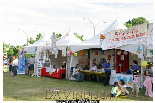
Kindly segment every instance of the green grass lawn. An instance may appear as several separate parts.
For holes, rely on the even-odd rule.
[[[92,93],[92,99],[95,100],[97,99],[97,100],[116,101],[152,101],[153,99],[144,95],[145,94],[145,90],[140,90],[139,94],[141,97],[136,99],[135,94],[132,98],[129,94],[128,97],[123,99],[121,98],[110,98],[109,96],[110,91],[112,86],[103,86],[103,83],[94,82],[90,81],[86,81],[80,82],[70,81],[65,79],[59,80],[60,79],[55,79],[48,77],[40,77],[24,75],[17,75],[16,77],[12,77],[11,74],[12,73],[6,72],[8,73],[3,73],[3,100],[6,101],[52,101],[60,99],[58,97],[58,95],[54,100],[54,96],[50,99],[45,99],[45,92],[47,88],[56,89],[60,89],[68,91],[68,95],[70,90],[74,92],[74,94],[83,92],[93,92],[97,93],[98,92],[102,92],[102,94],[98,93],[98,95],[103,97],[103,95],[109,98],[104,99],[98,98]],[[59,92],[59,96],[61,96],[61,99],[65,100],[65,96],[63,94],[63,92]],[[69,99],[73,99],[73,95],[70,95],[73,93],[71,93],[68,98]],[[48,90],[48,95],[46,96],[50,98],[51,94]],[[130,88],[126,88],[130,91],[131,93],[131,89]],[[109,95],[107,96],[105,95],[106,92]],[[77,98],[80,99],[80,97]],[[96,99],[94,98],[96,97]],[[90,97],[89,99],[91,99]]]

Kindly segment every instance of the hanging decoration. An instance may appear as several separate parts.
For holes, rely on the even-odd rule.
[[[87,50],[84,50],[84,55],[88,54],[87,53]]]
[[[153,50],[150,50],[150,52],[153,56]]]
[[[71,55],[74,53],[71,51],[68,53]]]
[[[119,55],[123,52],[120,51],[118,51],[117,54]]]
[[[102,45],[103,39],[104,41],[105,37],[102,33],[100,36],[100,45]]]
[[[108,55],[108,59],[111,58],[111,55]]]
[[[77,53],[74,53],[74,56],[77,56]]]
[[[142,64],[143,67],[146,67],[147,66],[147,62],[145,61],[143,61]]]
[[[96,50],[95,55],[98,55],[98,51],[97,52]]]
[[[104,53],[103,49],[102,51],[101,49],[101,55],[105,54]]]
[[[124,51],[123,54],[127,55],[129,53],[126,51]]]
[[[141,50],[140,46],[138,46],[136,53],[139,54],[141,53],[142,49]]]
[[[80,51],[80,56],[83,56],[84,55],[84,51],[82,51],[84,50]]]

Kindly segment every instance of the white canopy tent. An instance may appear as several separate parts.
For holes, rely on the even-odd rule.
[[[100,33],[95,36],[87,40],[82,42],[79,44],[72,45],[70,46],[72,51],[73,52],[74,52],[85,49],[96,48],[101,48],[100,39]],[[103,34],[110,31],[115,30],[122,29],[126,29],[126,28],[123,24],[118,22],[118,20],[116,20],[110,24],[106,29],[102,31],[102,35]]]
[[[39,40],[34,43],[29,45],[30,46],[25,46],[24,49],[25,52],[26,50],[26,54],[34,54],[36,53],[32,50],[36,47],[37,47],[37,51],[40,51],[42,47],[47,46],[51,44],[51,40],[49,35],[43,35]]]
[[[34,54],[33,50],[36,46],[37,47],[37,51],[43,51],[47,49],[51,49],[52,48],[51,44],[51,40],[49,35],[43,35],[43,37],[34,43],[29,45],[30,46],[25,46],[24,48],[24,52],[25,50],[27,54]],[[67,34],[69,35],[64,35],[60,40],[56,41],[56,48],[59,50],[63,50],[61,49],[68,47],[66,46],[74,45],[82,42],[81,41],[81,40],[77,38],[74,34]]]
[[[56,48],[59,50],[63,50],[65,48],[71,46],[69,45],[73,45],[83,42],[78,38],[72,33],[73,34],[67,34],[69,35],[65,34],[60,40],[56,41]],[[51,49],[52,48],[51,45],[47,45],[49,46],[43,46],[41,50],[43,51],[43,50],[47,49]]]

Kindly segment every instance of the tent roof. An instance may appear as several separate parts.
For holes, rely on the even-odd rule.
[[[61,50],[65,47],[69,46],[70,45],[74,45],[78,43],[79,43],[83,42],[78,38],[72,33],[73,34],[64,35],[61,39],[56,42],[56,44],[57,48]]]
[[[82,42],[79,44],[77,44],[73,46],[71,46],[71,50],[74,52],[84,49],[95,48],[101,48],[100,41],[100,33],[87,40]],[[110,24],[106,29],[101,32],[104,33],[114,30],[122,29],[126,29],[126,27],[122,24],[120,23],[116,20]]]
[[[67,34],[65,34],[60,40],[56,41],[56,45],[57,49],[61,50],[66,47],[70,45],[74,45],[75,44],[83,42],[78,38],[72,33],[72,34],[65,35]],[[51,40],[49,35],[44,35],[44,36],[34,43],[29,45],[30,46],[25,46],[24,49],[26,51],[31,51],[32,48],[37,47],[38,50],[40,51],[41,50],[53,48],[51,46]],[[47,42],[49,42],[49,45],[46,45]]]

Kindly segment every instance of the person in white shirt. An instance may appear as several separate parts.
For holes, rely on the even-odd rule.
[[[97,71],[97,68],[96,63],[92,63],[92,69],[91,67],[90,71],[95,72]],[[93,75],[91,75],[89,76],[90,80],[95,81],[97,80],[97,77]]]
[[[91,71],[97,71],[97,67],[95,62],[94,64],[93,62],[92,67],[90,70]]]
[[[17,74],[18,65],[18,61],[17,56],[13,56],[12,71],[12,77],[16,76]]]
[[[28,60],[28,62],[30,66],[29,75],[33,74],[34,72],[34,66],[35,60],[33,56],[31,56]]]

